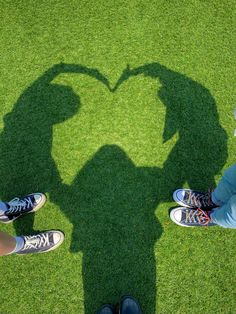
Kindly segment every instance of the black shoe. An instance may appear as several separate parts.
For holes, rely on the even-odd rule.
[[[137,300],[136,300],[131,296],[123,296],[120,302],[120,308],[119,313],[122,314],[142,314],[141,308]]]
[[[19,251],[16,252],[16,254],[26,254],[39,253],[43,253],[48,252],[55,249],[59,246],[61,245],[64,240],[64,233],[58,230],[52,230],[44,232],[31,236],[21,236],[24,240],[24,244],[23,248]]]
[[[104,305],[98,310],[96,314],[115,314],[115,312],[114,307],[110,304],[106,304]]]
[[[177,207],[170,210],[170,217],[172,221],[181,226],[188,227],[197,227],[208,226],[212,226],[216,225],[212,220],[210,214],[212,212],[202,210],[202,209],[191,208],[181,207]]]
[[[179,189],[173,192],[173,199],[179,204],[182,206],[192,208],[211,209],[217,207],[219,206],[215,204],[214,204],[211,198],[211,192],[207,192],[207,193],[197,191],[189,189]]]
[[[22,215],[27,213],[31,213],[35,212],[45,204],[46,200],[46,196],[42,193],[33,193],[20,198],[15,198],[9,202],[6,202],[7,209],[2,216],[1,214],[0,217],[0,222],[4,223],[8,223],[13,221],[18,218]]]

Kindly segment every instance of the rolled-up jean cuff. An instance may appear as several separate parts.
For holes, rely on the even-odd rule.
[[[230,228],[235,229],[236,227],[236,195],[233,195],[228,202],[221,207],[211,213],[211,217],[213,221],[213,222],[222,227],[226,228]]]
[[[223,177],[216,188],[212,193],[211,197],[213,202],[218,205],[221,206],[226,203],[230,198],[233,194],[234,196],[235,189],[234,185],[225,178]]]
[[[215,192],[212,192],[211,197],[212,200],[214,204],[219,205],[217,206],[221,206],[224,204],[220,202],[219,199],[217,199],[214,193]]]

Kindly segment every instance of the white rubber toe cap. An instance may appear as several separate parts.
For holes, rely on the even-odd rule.
[[[176,208],[172,210],[170,214],[170,217],[172,220],[173,221],[176,223],[180,223],[181,222],[182,214],[181,208]]]
[[[185,190],[183,189],[179,189],[177,190],[173,193],[173,197],[176,202],[179,203],[177,202],[182,202],[184,198],[185,194]]]
[[[62,232],[58,231],[54,231],[53,236],[53,240],[55,244],[56,245],[60,245],[64,240],[64,234]]]
[[[34,194],[35,203],[36,201],[37,205],[41,203],[42,201],[44,203],[46,200],[46,196],[42,193],[34,193],[33,196]]]
[[[173,222],[180,226],[186,227],[190,227],[190,225],[184,224],[182,221],[182,215],[184,210],[186,210],[186,207],[175,207],[177,208],[173,208],[170,212],[170,217]]]

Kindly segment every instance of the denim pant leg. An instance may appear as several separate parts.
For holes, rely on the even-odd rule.
[[[236,163],[229,168],[225,172],[223,176],[218,185],[212,194],[212,199],[214,203],[221,206],[215,210],[211,215],[214,222],[223,227],[228,228],[236,228]]]
[[[236,228],[236,194],[232,196],[231,197],[226,204],[225,204],[216,210],[213,211],[211,215],[212,220],[217,224],[225,228]]]
[[[220,206],[226,204],[229,200],[231,196],[236,194],[236,164],[233,164],[231,167],[226,170],[223,176],[218,185],[212,194],[212,199],[214,203]]]

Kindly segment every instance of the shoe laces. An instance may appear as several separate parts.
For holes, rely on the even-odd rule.
[[[210,216],[207,211],[205,211],[200,208],[196,209],[191,209],[186,211],[186,223],[195,223],[207,226],[211,221],[212,221]]]
[[[214,203],[212,202],[211,195],[211,190],[209,189],[210,190],[206,193],[199,193],[192,191],[190,191],[186,194],[188,195],[187,202],[191,204],[194,204],[194,206],[201,207],[209,207],[214,206]]]
[[[47,233],[44,233],[40,234],[32,236],[24,236],[24,239],[25,243],[22,249],[22,251],[30,249],[38,249],[46,247],[50,245],[49,234]]]
[[[11,214],[20,213],[20,212],[25,210],[30,209],[34,206],[32,201],[30,197],[27,197],[23,199],[18,198],[14,198],[14,199],[7,203],[9,205],[9,209],[7,210],[7,214]]]

